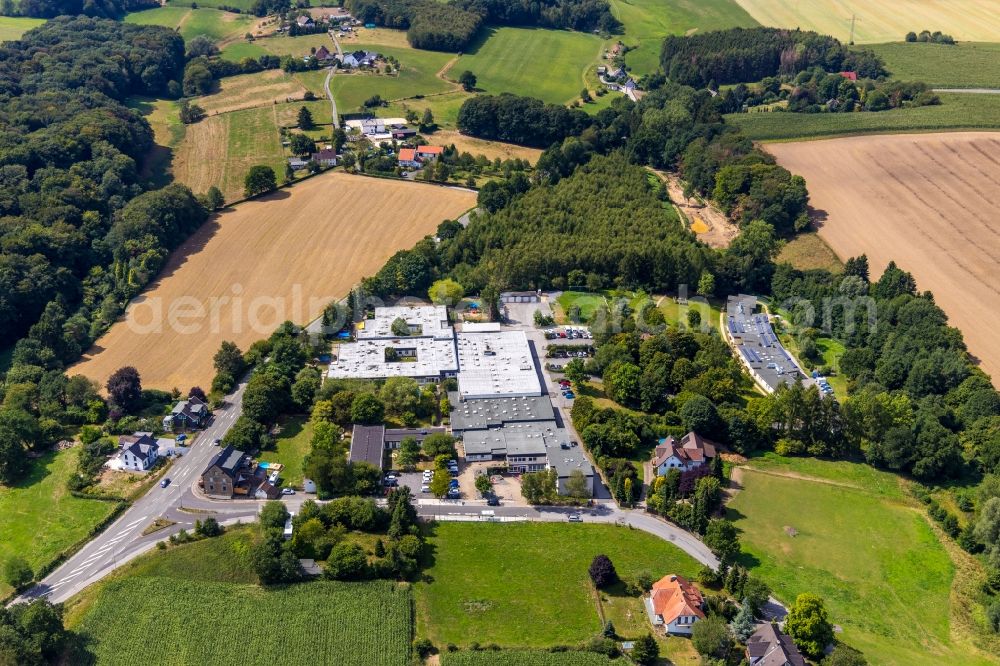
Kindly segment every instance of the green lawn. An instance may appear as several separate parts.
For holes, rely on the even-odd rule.
[[[504,27],[487,29],[467,53],[462,55],[449,72],[454,78],[466,69],[477,75],[477,88],[492,94],[507,92],[518,94],[529,94],[550,103],[563,104],[578,98],[584,83],[584,73],[597,64],[603,51],[601,38],[592,34],[553,30]]]
[[[700,566],[676,547],[646,533],[610,525],[553,523],[440,523],[434,528],[426,580],[416,584],[417,636],[427,636],[437,644],[495,643],[509,647],[541,647],[579,644],[601,630],[594,592],[586,570],[595,554],[606,553],[613,561],[619,574],[627,579],[645,570],[655,577],[675,572],[691,577]]]
[[[579,322],[590,322],[598,308],[606,306],[607,302],[605,296],[600,293],[573,291],[563,291],[554,304],[558,306],[556,314],[561,323],[576,323],[569,320],[571,308],[579,308]]]
[[[244,178],[250,167],[259,164],[265,164],[272,167],[280,179],[285,169],[285,158],[277,128],[274,119],[274,111],[270,105],[265,107],[242,110],[224,114],[225,121],[228,125],[228,137],[223,191],[228,193],[242,190]]]
[[[499,651],[487,650],[471,651],[452,652],[443,652],[440,658],[441,666],[589,666],[630,665],[634,663],[626,659],[613,660],[600,654],[580,652],[560,652],[556,653],[539,650],[507,650]]]
[[[284,467],[280,474],[285,486],[301,488],[303,477],[302,465],[304,457],[309,451],[313,428],[307,417],[303,416],[285,417],[281,423],[282,432],[277,437],[274,450],[263,451],[260,456],[261,461],[281,463]]]
[[[779,263],[783,262],[791,264],[795,268],[801,270],[824,269],[837,273],[843,272],[843,263],[826,243],[816,232],[809,231],[797,235],[785,243],[777,259]]]
[[[46,19],[20,17],[0,16],[0,42],[19,39],[25,32],[42,24],[45,23]]]
[[[625,32],[622,40],[626,45],[639,47],[626,54],[626,62],[635,74],[640,75],[653,72],[659,67],[660,44],[665,36],[686,34],[697,31],[703,32],[733,27],[751,27],[759,25],[735,0],[611,0],[612,13],[624,24]]]
[[[12,487],[0,486],[0,564],[13,555],[23,556],[35,570],[53,559],[62,551],[86,537],[91,529],[110,514],[115,507],[114,503],[73,497],[66,487],[67,480],[75,471],[79,449],[74,448],[55,453],[48,453],[35,461],[28,477]],[[10,590],[6,583],[0,582],[0,595],[6,595]]]
[[[726,122],[741,128],[751,139],[760,141],[793,140],[853,134],[970,129],[1000,129],[1000,95],[982,94],[944,93],[940,95],[942,105],[877,112],[804,114],[800,113],[751,113],[726,115]]]
[[[411,109],[422,115],[424,109],[430,109],[437,125],[443,129],[455,129],[459,110],[465,100],[474,95],[461,91],[457,91],[425,97],[421,99],[410,99],[393,102],[378,111],[378,115],[382,117],[405,117],[406,110]]]
[[[126,22],[144,25],[157,25],[179,30],[186,41],[198,35],[205,35],[216,41],[235,36],[240,36],[248,32],[256,20],[253,16],[236,14],[208,8],[191,9],[190,6],[172,5],[130,13],[124,18]]]
[[[453,54],[405,48],[388,47],[374,44],[352,44],[352,48],[371,50],[394,57],[401,63],[401,70],[398,75],[391,76],[366,74],[336,74],[331,85],[340,112],[345,113],[356,112],[365,100],[377,94],[385,100],[401,100],[419,95],[431,95],[453,90],[455,86],[435,76],[454,56]],[[420,108],[424,101],[418,99],[408,102]]]
[[[887,68],[895,79],[910,81],[922,81],[934,87],[975,87],[994,88],[1000,86],[1000,43],[962,42],[953,45],[896,42],[892,43],[865,45],[884,59]]]
[[[246,58],[257,58],[262,55],[266,55],[268,52],[260,46],[255,43],[250,43],[243,41],[229,44],[223,48],[221,54],[223,59],[235,62],[239,62]]]
[[[772,586],[777,597],[788,604],[802,592],[813,592],[823,597],[834,623],[844,628],[837,638],[863,651],[871,664],[897,664],[986,663],[968,647],[954,641],[950,624],[951,586],[955,570],[949,556],[914,503],[904,500],[895,476],[860,465],[805,459],[782,459],[772,455],[749,464],[778,473],[804,475],[818,481],[743,470],[743,489],[729,505],[730,516],[741,531],[746,563]],[[798,531],[794,538],[786,532],[789,527]]]

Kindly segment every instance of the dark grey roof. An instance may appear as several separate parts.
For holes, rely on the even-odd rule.
[[[791,356],[778,340],[769,322],[766,314],[756,312],[757,300],[755,296],[742,294],[737,296],[729,296],[727,303],[727,324],[730,334],[737,343],[737,348],[744,360],[772,391],[785,384],[793,384],[804,378]]]
[[[778,630],[776,626],[770,623],[762,623],[747,641],[747,654],[753,666],[806,666],[805,661],[789,636]]]
[[[237,472],[242,466],[247,455],[229,445],[219,452],[210,462],[206,470],[207,471],[216,465],[227,475],[234,478]]]
[[[384,434],[384,425],[371,426],[355,425],[353,429],[349,455],[349,462],[367,462],[382,470],[383,464]]]
[[[499,427],[506,423],[533,421],[552,421],[555,417],[551,402],[548,396],[525,396],[460,400],[457,391],[449,394],[450,402],[456,406],[451,413],[451,427],[454,432],[484,429],[492,427]]]
[[[137,458],[145,460],[149,458],[152,454],[157,454],[159,446],[156,441],[147,433],[136,433],[132,435],[121,436],[119,439],[119,446],[123,452],[128,452]]]

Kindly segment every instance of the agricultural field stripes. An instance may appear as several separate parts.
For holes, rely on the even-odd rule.
[[[877,43],[903,40],[907,32],[925,29],[942,31],[961,41],[1000,41],[1000,17],[995,0],[882,0],[875,2],[864,0],[809,0],[805,2],[789,0],[736,0],[760,25],[814,30],[822,34],[829,34],[847,43],[851,34],[851,17],[856,16],[854,43]]]
[[[176,664],[209,663],[225,666],[239,666],[248,663],[248,652],[260,657],[268,655],[281,663],[347,666],[405,666],[409,661],[412,626],[412,602],[409,588],[392,582],[347,583],[313,582],[269,591],[253,585],[138,577],[111,581],[99,593],[77,630],[86,637],[99,665],[106,666],[141,666],[152,663]]]

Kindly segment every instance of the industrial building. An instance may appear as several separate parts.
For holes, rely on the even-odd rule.
[[[727,333],[738,353],[741,361],[758,383],[769,392],[773,392],[782,385],[791,385],[806,378],[792,357],[780,343],[772,328],[767,315],[763,313],[755,313],[757,306],[756,296],[742,295],[730,296],[727,302]]]
[[[460,399],[464,400],[510,396],[543,396],[542,385],[525,332],[517,330],[471,329],[467,327],[457,335],[458,362],[460,370],[458,377]]]

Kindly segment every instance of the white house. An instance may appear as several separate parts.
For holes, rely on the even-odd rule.
[[[149,432],[138,432],[132,435],[119,436],[119,442],[118,465],[121,469],[137,471],[145,471],[151,468],[159,458],[159,445]]]
[[[700,591],[690,582],[678,575],[668,575],[653,584],[650,594],[643,599],[653,627],[662,628],[667,634],[680,635],[691,635],[693,625],[699,620],[704,618],[704,599]]]
[[[715,444],[703,438],[693,431],[687,434],[678,443],[672,436],[661,440],[654,450],[652,462],[656,475],[660,476],[664,475],[671,469],[678,469],[683,472],[697,468],[711,461],[717,454]]]

